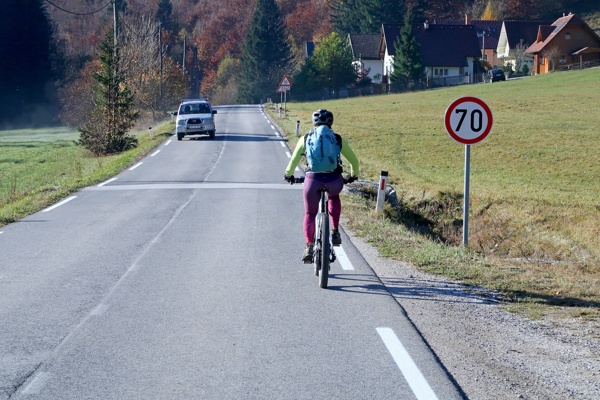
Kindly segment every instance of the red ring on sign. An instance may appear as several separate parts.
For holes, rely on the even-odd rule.
[[[493,118],[491,110],[487,104],[478,98],[472,97],[463,97],[454,101],[447,109],[445,115],[445,126],[448,133],[455,141],[464,144],[475,144],[485,139],[491,130],[493,122]],[[477,104],[482,107],[488,119],[487,127],[481,135],[472,139],[466,139],[459,136],[452,129],[450,121],[452,113],[457,106],[466,102],[472,102]]]

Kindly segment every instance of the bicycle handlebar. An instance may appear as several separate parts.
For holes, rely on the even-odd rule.
[[[305,179],[305,177],[294,177],[293,181],[290,181],[290,184],[299,183],[304,183]],[[351,176],[346,177],[348,178],[344,178],[344,184],[348,184],[354,182],[356,179]]]

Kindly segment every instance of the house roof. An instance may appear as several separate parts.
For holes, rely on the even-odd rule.
[[[348,36],[353,55],[355,59],[368,59],[375,60],[380,59],[378,54],[379,44],[381,36],[378,34],[349,34]]]
[[[458,67],[467,66],[467,57],[481,57],[481,50],[478,44],[476,31],[474,25],[451,25],[429,24],[426,29],[425,24],[414,24],[412,30],[416,40],[420,44],[421,53],[425,66],[437,66]],[[395,48],[394,43],[400,32],[402,24],[383,24],[379,51],[382,59],[387,47],[388,54],[392,56],[395,55]]]
[[[552,24],[552,21],[504,21],[504,27],[506,34],[508,45],[513,48],[522,42],[525,45],[530,45],[536,42],[538,35],[539,27],[545,25],[547,26]]]
[[[502,21],[490,20],[471,20],[470,24],[475,26],[479,43],[479,48],[482,48],[496,50],[502,27]],[[435,20],[434,24],[451,25],[460,25],[465,23],[461,20],[447,20],[443,19],[441,20]],[[485,41],[483,34],[485,31]]]
[[[549,26],[541,26],[539,27],[536,41],[527,49],[527,53],[537,53],[541,51],[559,34],[570,26],[580,26],[589,32],[598,42],[600,47],[600,37],[580,18],[573,14],[569,14],[557,19],[556,21]],[[577,48],[575,52],[583,50],[581,48]]]

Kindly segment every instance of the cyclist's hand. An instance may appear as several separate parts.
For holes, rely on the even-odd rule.
[[[347,176],[344,180],[346,185],[347,184],[348,184],[353,182],[357,180],[358,178],[355,176]]]
[[[295,183],[295,179],[296,180],[294,176],[293,175],[289,176],[285,175],[283,179],[291,184]]]

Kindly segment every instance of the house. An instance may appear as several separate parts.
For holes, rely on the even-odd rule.
[[[500,60],[499,66],[507,65],[511,65],[512,69],[516,71],[520,70],[523,64],[528,64],[529,70],[533,69],[533,59],[525,53],[528,47],[536,41],[540,26],[548,26],[552,22],[536,21],[504,21],[502,25],[497,47],[497,55]]]
[[[580,69],[586,66],[600,65],[600,37],[582,20],[574,14],[568,14],[558,19],[549,26],[539,26],[536,39],[526,51],[533,56],[534,61],[533,74],[543,74],[555,69],[557,62],[561,69],[576,68]]]
[[[422,24],[414,24],[412,30],[415,40],[419,44],[422,58],[425,66],[425,72],[428,78],[459,77],[471,76],[478,71],[478,60],[481,56],[481,50],[479,46],[476,30],[473,25],[450,25],[430,24],[426,22]],[[384,60],[384,77],[389,77],[393,69],[393,58],[395,54],[395,48],[394,43],[399,35],[402,24],[383,24],[379,48],[379,57]]]
[[[366,72],[366,76],[370,77],[374,83],[380,83],[383,76],[383,59],[379,57],[379,48],[380,34],[349,34],[348,37],[349,44],[352,50],[355,68]]]
[[[464,23],[465,25],[473,25],[476,31],[482,55],[481,59],[487,62],[491,66],[496,66],[502,64],[497,55],[497,46],[503,22],[495,20],[471,20],[471,16],[466,13]],[[457,25],[463,23],[461,20],[435,20],[434,24]]]

